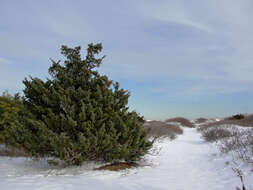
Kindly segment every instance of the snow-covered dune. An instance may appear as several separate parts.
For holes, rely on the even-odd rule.
[[[94,189],[98,190],[105,189],[112,190],[116,189],[125,190],[131,189],[142,190],[192,190],[233,190],[237,186],[241,187],[240,180],[232,170],[232,165],[228,163],[232,160],[228,155],[224,156],[220,155],[216,147],[207,143],[200,138],[200,134],[193,128],[184,128],[184,134],[179,136],[176,140],[172,141],[164,139],[156,143],[154,147],[157,151],[161,148],[159,154],[147,155],[144,162],[147,166],[127,170],[119,172],[101,171],[93,171],[92,169],[98,165],[91,163],[84,164],[82,167],[73,167],[61,169],[56,167],[52,168],[44,161],[33,161],[22,158],[12,158],[0,157],[0,185],[1,189],[14,190],[12,189],[20,190],[27,189],[37,190],[41,189],[45,190],[76,189],[74,190]],[[245,170],[246,173],[244,178],[246,186],[253,186],[253,175]]]

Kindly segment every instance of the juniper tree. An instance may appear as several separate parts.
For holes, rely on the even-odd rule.
[[[102,49],[102,44],[89,44],[86,57],[82,60],[80,47],[70,48],[62,45],[61,52],[66,58],[63,65],[58,61],[51,60],[53,65],[49,68],[49,73],[52,77],[44,81],[38,78],[31,77],[23,81],[25,86],[24,93],[24,106],[30,112],[26,114],[26,121],[17,129],[17,141],[30,154],[37,157],[52,156],[60,159],[69,164],[79,165],[86,160],[102,160],[112,162],[121,160],[130,161],[134,161],[139,159],[152,147],[152,142],[148,141],[146,137],[146,133],[142,127],[144,121],[142,117],[134,111],[130,111],[127,106],[130,93],[126,90],[119,87],[119,83],[111,80],[105,75],[100,75],[97,69],[102,63],[104,57],[96,58]]]

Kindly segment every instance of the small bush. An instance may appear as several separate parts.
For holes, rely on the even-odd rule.
[[[178,123],[179,123],[183,126],[191,128],[194,128],[195,127],[193,123],[191,123],[188,119],[181,117],[174,117],[176,118],[171,118],[166,120],[165,122],[170,123],[175,123],[173,122]]]

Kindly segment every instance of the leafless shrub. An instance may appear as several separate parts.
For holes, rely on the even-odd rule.
[[[165,122],[170,123],[175,123],[173,122],[179,123],[183,126],[191,128],[194,128],[195,127],[194,124],[187,119],[182,117],[174,117],[176,118],[171,118],[166,120]]]
[[[242,188],[236,187],[236,190],[246,190],[246,189],[243,178],[243,174],[241,170],[237,168],[232,168],[233,170],[237,175],[240,179],[242,186]]]
[[[211,142],[216,142],[224,138],[231,137],[233,135],[229,129],[225,128],[224,128],[217,126],[218,127],[213,127],[202,131],[202,135],[205,140]]]
[[[253,127],[253,115],[249,115],[242,119],[237,119],[231,120],[227,119],[221,120],[223,121],[209,123],[199,126],[198,129],[206,140],[211,141],[216,141],[222,153],[229,153],[232,155],[234,164],[239,162],[237,161],[242,161],[247,164],[253,167]],[[236,190],[246,190],[246,188],[243,181],[243,177],[239,170],[233,170],[237,174],[240,179],[242,184],[242,188],[236,187]]]
[[[241,136],[240,138],[241,132],[236,128],[231,128],[230,130],[232,134],[231,137],[232,138],[223,139],[222,138],[220,142],[219,143],[219,147],[221,151],[221,152],[226,153],[231,152],[229,151],[234,151],[240,147],[240,143],[242,143],[239,141],[242,141]]]
[[[149,130],[148,137],[168,137],[172,139],[175,139],[177,135],[182,134],[183,132],[183,130],[178,126],[169,124],[159,121],[149,121],[151,122],[146,122],[143,127],[145,128],[143,129]]]
[[[199,130],[206,141],[213,142],[218,142],[218,145],[221,151],[221,152],[225,153],[232,152],[234,159],[239,159],[249,164],[253,164],[253,128],[248,127],[239,127],[235,125],[226,125],[222,124],[224,125],[206,125],[199,128]]]
[[[253,129],[248,129],[246,130],[234,130],[233,134],[234,134],[231,138],[227,139],[224,139],[221,141],[219,146],[222,152],[226,153],[232,151],[237,158],[240,159],[249,164],[253,164]]]

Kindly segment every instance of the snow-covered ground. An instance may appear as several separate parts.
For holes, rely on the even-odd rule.
[[[216,146],[205,142],[200,138],[200,134],[194,129],[184,128],[184,134],[179,136],[176,140],[172,141],[165,139],[155,144],[155,149],[161,149],[159,154],[147,155],[144,162],[147,166],[127,170],[119,172],[101,171],[94,171],[93,168],[99,166],[93,163],[89,163],[85,164],[81,167],[59,168],[53,168],[44,161],[33,161],[22,158],[12,158],[0,157],[0,189],[7,190],[11,190],[15,189],[20,190],[27,189],[36,190],[40,189],[47,190],[58,190],[62,189],[67,190],[85,190],[83,189],[91,190],[95,189],[125,190],[129,189],[142,190],[234,190],[236,186],[241,187],[240,180],[232,170],[231,157],[220,154]],[[245,174],[244,179],[247,187],[253,187],[253,174],[249,171],[248,167],[243,167]]]

